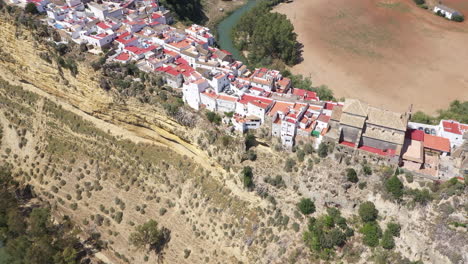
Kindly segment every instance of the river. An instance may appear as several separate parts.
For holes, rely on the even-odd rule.
[[[230,52],[236,60],[245,61],[245,59],[241,52],[235,47],[231,35],[233,28],[237,23],[240,20],[241,16],[253,8],[257,4],[258,0],[248,0],[246,4],[236,10],[230,15],[220,22],[217,27],[217,31],[218,35],[217,42],[221,48]]]

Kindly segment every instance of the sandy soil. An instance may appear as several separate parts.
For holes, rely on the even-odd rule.
[[[359,1],[339,0],[330,1],[322,0],[294,0],[293,4],[280,4],[275,10],[288,16],[294,25],[300,42],[304,45],[303,62],[293,67],[293,72],[311,77],[314,85],[326,84],[332,89],[337,97],[351,97],[358,98],[374,105],[397,111],[407,110],[412,103],[414,110],[422,110],[432,114],[438,109],[447,107],[450,102],[456,99],[468,100],[468,51],[466,44],[468,40],[468,22],[458,23],[448,21],[414,5],[411,0],[363,0]],[[459,10],[468,14],[468,5],[459,0],[451,0]]]

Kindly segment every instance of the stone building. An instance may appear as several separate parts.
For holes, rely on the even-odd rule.
[[[337,108],[337,112],[332,114],[331,123],[332,133],[329,137],[337,139],[339,143],[358,150],[362,150],[382,156],[388,157],[390,161],[397,163],[400,161],[401,152],[403,147],[408,122],[410,115],[407,113],[399,113],[372,107],[356,99],[346,99],[343,108]],[[339,122],[337,122],[336,118],[339,118]]]

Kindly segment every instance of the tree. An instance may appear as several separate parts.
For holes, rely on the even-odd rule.
[[[363,235],[363,243],[368,246],[373,247],[374,247],[378,246],[380,237],[382,236],[382,232],[379,226],[376,222],[372,221],[373,222],[368,222],[364,224],[364,225],[360,230],[360,231]]]
[[[356,171],[352,168],[349,168],[345,171],[347,171],[347,180],[353,183],[357,183],[359,180],[357,176],[357,175]]]
[[[244,167],[241,173],[242,180],[244,187],[250,189],[252,186],[253,188],[253,175],[252,168],[249,166],[245,166],[247,167]]]
[[[227,135],[223,135],[221,138],[221,142],[223,147],[225,147],[229,146],[229,145],[231,141],[231,137]]]
[[[54,263],[57,264],[75,264],[77,259],[78,254],[76,250],[72,247],[66,247],[62,252],[58,252],[54,257]]]
[[[426,124],[433,124],[434,122],[434,117],[428,115],[421,111],[418,111],[411,116],[411,121],[414,122]]]
[[[297,157],[299,162],[303,162],[305,157],[305,152],[302,150],[298,150],[296,153]]]
[[[249,134],[246,135],[245,140],[245,144],[246,150],[248,150],[252,147],[255,146],[256,142],[256,139],[254,135],[249,133]]]
[[[334,248],[337,246],[344,246],[348,237],[354,236],[354,231],[346,225],[346,220],[336,208],[327,208],[327,214],[318,217],[317,219],[313,217],[309,218],[309,222],[307,230],[303,234],[304,241],[311,251],[318,253],[319,257],[324,260],[330,260],[334,253]]]
[[[387,231],[392,234],[391,235],[395,237],[399,237],[400,236],[400,232],[401,228],[400,224],[393,222],[389,222],[387,225]]]
[[[452,20],[456,22],[463,22],[464,20],[464,16],[462,15],[455,14],[452,16]]]
[[[324,158],[328,155],[328,148],[326,144],[322,142],[322,144],[321,142],[318,149],[318,153],[319,157]]]
[[[402,197],[403,193],[403,184],[399,179],[397,176],[392,176],[386,181],[385,186],[386,190],[396,199],[400,199]]]
[[[390,230],[386,230],[383,235],[382,238],[381,242],[381,246],[385,249],[393,249],[395,246],[395,242],[393,237],[391,233],[391,232],[388,231]]]
[[[368,201],[361,204],[358,211],[361,218],[364,222],[369,222],[374,221],[376,220],[378,215],[378,211],[373,203],[369,201]]]
[[[35,4],[31,2],[29,3],[27,3],[25,7],[25,11],[30,14],[38,14],[39,12]]]
[[[320,100],[327,101],[335,100],[334,96],[333,95],[333,91],[330,89],[325,85],[322,85],[316,88],[315,89]]]
[[[431,194],[428,189],[425,188],[422,190],[417,189],[412,191],[413,197],[413,201],[418,203],[422,205],[426,205],[427,203],[433,199]]]
[[[290,158],[287,158],[285,162],[285,171],[288,172],[292,172],[293,169],[296,164],[295,160]]]
[[[207,113],[206,111],[206,116],[208,120],[212,123],[217,124],[215,125],[220,125],[221,121],[221,117],[217,114],[214,112],[208,111]]]
[[[305,144],[303,149],[304,149],[305,154],[312,154],[314,151],[313,147],[311,143],[307,143]]]
[[[136,227],[136,231],[130,234],[129,238],[130,244],[134,246],[139,249],[148,247],[150,251],[151,250],[155,250],[156,254],[160,254],[165,246],[169,242],[170,236],[170,231],[164,227],[160,229],[158,227],[158,223],[154,220],[150,220],[144,224]]]
[[[364,165],[363,168],[363,173],[366,175],[370,175],[372,174],[372,170],[370,166],[366,165]]]
[[[50,219],[50,213],[49,209],[43,208],[34,208],[31,213],[30,216],[30,229],[31,233],[37,236],[47,233],[49,228],[51,224]]]
[[[298,204],[298,207],[301,212],[305,215],[307,215],[311,214],[315,212],[315,205],[313,201],[311,199],[307,198],[302,198]]]

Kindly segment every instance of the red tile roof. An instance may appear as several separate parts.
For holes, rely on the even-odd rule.
[[[394,156],[395,154],[395,150],[391,149],[382,150],[377,148],[375,148],[368,146],[362,146],[358,149],[364,150],[368,152],[374,153],[383,156]]]
[[[292,94],[295,95],[302,97],[305,100],[317,100],[317,94],[315,92],[309,91],[303,89],[293,88],[292,90]]]
[[[325,123],[328,123],[330,119],[330,116],[328,116],[321,114],[317,120]]]
[[[248,102],[255,101],[260,101],[264,103],[268,104],[272,103],[273,100],[264,98],[262,97],[258,97],[245,94],[244,93],[238,102],[242,104],[247,104]]]
[[[415,129],[408,129],[407,132],[406,137],[411,139],[413,140],[420,141],[424,141],[424,135],[425,133],[423,131]]]
[[[460,130],[460,125],[458,122],[451,120],[447,121],[442,121],[442,124],[445,132],[447,132],[461,135],[462,133]]]
[[[425,135],[424,136],[424,147],[427,148],[439,151],[446,152],[450,152],[450,143],[449,139],[437,136],[427,134]]]
[[[127,53],[121,52],[123,53],[121,53],[117,56],[114,58],[117,60],[123,61],[127,61],[130,57],[131,56]]]
[[[355,144],[351,142],[343,141],[341,142],[340,143],[340,144],[351,147],[355,147]]]
[[[111,28],[111,27],[107,25],[107,24],[103,22],[100,22],[95,25],[103,29],[107,29]]]
[[[335,106],[335,104],[330,103],[326,103],[325,105],[325,109],[329,110],[333,110],[333,109]]]

